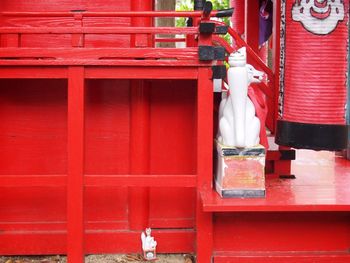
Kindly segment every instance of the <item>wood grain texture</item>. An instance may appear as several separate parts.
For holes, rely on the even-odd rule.
[[[72,67],[68,69],[68,119],[67,150],[68,154],[67,161],[67,170],[68,174],[67,181],[67,261],[71,263],[77,263],[84,262],[84,246],[85,242],[84,237],[84,214],[83,210],[84,204],[84,122],[85,102],[84,67]]]

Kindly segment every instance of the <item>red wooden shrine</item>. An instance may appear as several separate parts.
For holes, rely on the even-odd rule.
[[[267,199],[221,199],[212,188],[212,169],[215,101],[212,83],[212,65],[223,65],[220,60],[200,60],[199,46],[224,46],[227,52],[235,50],[215,34],[199,32],[199,24],[210,20],[217,12],[205,14],[201,11],[188,12],[154,11],[152,1],[90,0],[73,1],[69,0],[1,0],[0,5],[0,31],[1,37],[0,60],[0,201],[0,255],[68,254],[68,262],[81,263],[85,254],[141,252],[140,233],[146,227],[151,227],[158,244],[157,253],[196,253],[198,262],[350,262],[350,163],[330,153],[298,151],[299,160],[290,167],[293,151],[279,148],[271,142],[267,158]],[[237,47],[246,46],[251,64],[266,73],[269,81],[258,86],[266,94],[269,111],[266,125],[274,135],[277,112],[279,64],[279,39],[274,36],[274,70],[269,69],[233,28],[227,30],[235,40]],[[193,17],[193,26],[184,28],[154,27],[154,17]],[[187,48],[155,48],[155,42],[187,41]],[[172,34],[185,34],[187,38],[159,40],[159,33]],[[292,172],[297,176],[295,180],[281,179],[278,175],[288,175]],[[279,21],[279,8],[275,8],[275,18]],[[214,21],[216,28],[224,25],[220,22]],[[273,30],[279,33],[279,22]],[[246,33],[255,30],[251,26]]]

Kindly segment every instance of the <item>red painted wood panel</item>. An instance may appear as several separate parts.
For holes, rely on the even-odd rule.
[[[272,212],[268,213],[217,213],[214,220],[214,250],[217,251],[346,251],[350,246],[350,214],[342,212],[327,213],[323,212],[275,213]]]
[[[56,182],[61,177],[64,183],[67,169],[67,80],[57,80],[29,79],[23,80],[3,79],[0,83],[0,115],[2,119],[0,133],[2,151],[1,155],[0,176],[31,175],[46,176],[48,181],[51,174]],[[183,174],[196,175],[196,129],[194,121],[196,117],[196,81],[190,80],[150,81],[151,123],[150,139],[152,142],[150,163],[151,173],[163,176]],[[124,175],[129,173],[130,107],[130,80],[96,79],[85,80],[85,173],[89,175]],[[1,187],[0,196],[0,229],[7,232],[11,240],[13,230],[22,231],[47,230],[64,231],[66,219],[66,190],[62,183],[60,187]],[[85,196],[84,216],[86,230],[124,230],[128,229],[127,197],[127,187],[104,186],[86,187]],[[157,228],[194,228],[194,218],[195,192],[193,181],[190,188],[151,188],[150,226]],[[47,253],[63,246],[62,241],[55,243],[51,246],[44,246],[45,242],[39,239],[36,246],[25,249],[18,245],[18,251]],[[100,248],[106,251],[113,251],[114,246],[106,244]],[[175,251],[185,251],[180,244],[174,244]],[[11,248],[4,246],[3,251],[15,252]],[[97,247],[89,246],[89,250],[98,252]],[[164,149],[173,149],[167,154],[162,154]],[[193,233],[186,242],[193,241]],[[132,250],[129,245],[128,251]]]
[[[67,140],[67,81],[63,80],[28,80],[24,81],[11,79],[13,80],[1,80],[0,85],[0,142],[1,146],[0,159],[0,174],[67,174],[67,148],[66,144]]]
[[[150,173],[155,174],[196,174],[196,131],[195,123],[196,81],[191,81],[181,80],[177,81],[171,80],[159,80],[152,83],[151,95],[150,124],[151,128],[150,141]],[[181,188],[153,188],[150,194],[150,222],[153,227],[169,227],[188,228],[193,227],[194,211],[195,189]]]

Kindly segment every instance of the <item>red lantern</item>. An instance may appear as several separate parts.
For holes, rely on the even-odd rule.
[[[345,116],[346,110],[347,88],[348,9],[348,2],[340,0],[331,1],[323,0],[286,0],[284,6],[285,13],[282,14],[281,77],[280,106],[280,119],[277,124],[277,133],[276,140],[277,144],[300,148],[335,150],[346,148],[347,136],[347,129]]]

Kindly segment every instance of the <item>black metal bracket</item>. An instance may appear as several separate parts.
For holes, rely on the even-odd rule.
[[[227,73],[226,66],[224,65],[216,65],[212,66],[212,79],[225,79],[227,75]]]
[[[224,47],[218,46],[216,47],[214,47],[214,54],[215,60],[223,60],[221,61],[225,60],[225,56],[226,52]]]
[[[215,29],[214,33],[217,34],[219,34],[224,35],[228,33],[228,26],[216,26]]]
[[[225,48],[218,46],[220,47],[206,46],[199,46],[198,53],[199,51],[199,60],[203,61],[218,60],[225,60]]]
[[[198,50],[199,54],[199,60],[203,61],[207,61],[214,60],[215,58],[215,54],[214,47],[212,46],[199,46]]]
[[[279,150],[280,154],[280,160],[295,160],[296,158],[296,151],[292,149],[290,150]]]
[[[199,25],[199,32],[203,34],[211,34],[215,32],[215,23],[209,22],[201,22]]]

